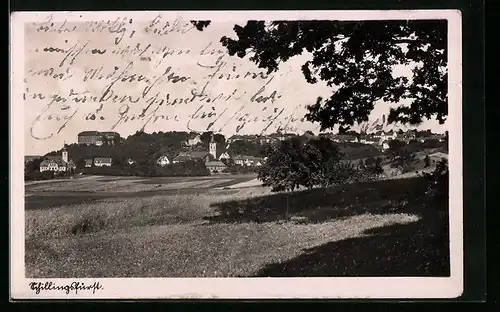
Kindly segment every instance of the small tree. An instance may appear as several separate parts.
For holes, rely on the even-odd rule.
[[[430,166],[430,159],[429,155],[425,155],[427,156],[424,158],[424,167],[427,168]]]
[[[310,175],[310,169],[305,164],[301,141],[296,138],[293,138],[280,142],[279,147],[269,146],[267,155],[268,158],[264,165],[258,170],[258,179],[262,181],[264,186],[271,186],[271,190],[274,192],[285,191],[293,191],[299,187]],[[289,196],[286,195],[287,202],[286,207],[285,219],[288,220],[289,202]]]
[[[28,173],[39,172],[40,170],[40,165],[43,160],[43,158],[37,158],[27,162],[25,165],[25,172]]]
[[[382,159],[377,157],[378,158],[374,158],[372,157],[365,160],[365,166],[362,171],[363,173],[363,177],[367,180],[372,180],[376,178],[385,171],[383,170],[382,165]]]
[[[413,170],[413,165],[415,161],[415,155],[410,152],[404,142],[397,140],[391,140],[389,143],[389,148],[387,152],[390,158],[391,162],[390,167],[400,169],[402,173],[408,172]]]
[[[268,158],[264,165],[258,170],[258,178],[262,181],[265,186],[271,186],[273,192],[282,191],[293,191],[299,187],[304,177],[307,173],[308,169],[305,165],[303,160],[302,147],[300,141],[295,138],[280,142],[279,147],[269,147]]]
[[[77,164],[75,164],[78,169],[84,169],[86,166],[86,162],[84,158],[79,158],[76,163]]]
[[[426,194],[434,198],[438,203],[440,207],[447,207],[449,198],[449,171],[448,164],[447,160],[443,158],[440,162],[437,163],[435,170],[431,173],[424,173],[424,176],[428,183]]]

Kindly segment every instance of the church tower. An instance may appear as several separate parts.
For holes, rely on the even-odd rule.
[[[211,135],[211,139],[209,145],[209,152],[216,160],[217,156],[217,150],[216,152],[217,145],[214,139],[213,135]]]
[[[68,163],[68,152],[66,148],[63,148],[62,151],[62,160],[67,163]]]

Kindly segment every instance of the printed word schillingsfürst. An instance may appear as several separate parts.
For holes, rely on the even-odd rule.
[[[97,290],[102,290],[103,286],[99,282],[95,282],[91,284],[86,284],[82,282],[73,282],[70,284],[62,285],[58,285],[52,282],[30,282],[30,286],[31,290],[35,291],[36,294],[40,294],[40,292],[45,291],[63,291],[67,294],[73,292],[77,295],[79,291],[91,291],[94,295]]]

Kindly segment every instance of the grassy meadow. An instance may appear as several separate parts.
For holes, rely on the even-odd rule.
[[[94,177],[26,185],[25,254],[27,277],[35,278],[104,277],[230,277],[275,276],[449,276],[448,225],[447,207],[440,207],[430,198],[424,196],[425,182],[419,178],[380,181],[289,193],[271,193],[269,189],[259,186],[228,188],[232,185],[249,182],[255,176],[214,176],[194,178],[164,178]]]

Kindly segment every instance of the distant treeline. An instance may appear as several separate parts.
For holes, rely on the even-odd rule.
[[[116,144],[106,144],[106,141],[102,146],[71,144],[66,146],[71,159],[76,163],[80,160],[89,159],[97,157],[112,157],[114,165],[119,166],[126,163],[129,158],[138,163],[146,163],[153,160],[155,161],[161,156],[166,156],[171,159],[181,152],[188,151],[208,151],[209,144],[212,133],[215,141],[218,143],[218,149],[223,149],[227,146],[226,139],[222,134],[214,134],[211,132],[205,132],[200,135],[201,142],[194,146],[186,146],[185,142],[196,135],[196,133],[182,132],[155,132],[151,134],[139,131]],[[263,156],[264,154],[266,145],[262,145],[254,142],[236,141],[229,146],[228,153],[234,155]],[[46,155],[60,155],[61,150],[51,152]]]
[[[109,167],[104,166],[102,167],[92,167],[79,169],[83,174],[96,175],[125,176],[144,176],[148,177],[167,176],[206,176],[211,174],[206,168],[202,161],[188,161],[186,162],[178,163],[162,166],[158,166],[155,162],[140,163],[129,165],[113,165]]]
[[[171,160],[179,153],[185,151],[208,151],[208,147],[212,134],[218,145],[218,149],[223,149],[227,147],[226,139],[223,135],[206,132],[200,135],[201,142],[194,146],[186,146],[186,141],[194,137],[197,133],[179,132],[157,132],[149,134],[140,131],[114,144],[105,143],[101,146],[72,144],[65,146],[69,153],[69,158],[73,160],[77,168],[73,172],[63,173],[39,172],[41,159],[35,159],[25,165],[25,180],[41,180],[71,174],[119,175],[124,176],[202,176],[210,174],[202,162],[190,162],[168,165],[163,167],[156,165],[156,160],[161,156],[166,156]],[[351,160],[380,157],[386,154],[377,146],[359,143],[335,143],[344,160]],[[243,155],[261,157],[267,156],[271,144],[240,140],[231,143],[227,149],[230,156]],[[442,147],[447,150],[447,142],[440,142],[436,140],[430,139],[423,142],[414,139],[405,145],[409,152],[415,152],[427,148],[435,148]],[[85,167],[85,159],[92,159],[98,157],[112,157],[112,167]],[[256,169],[237,165],[230,161],[225,161],[228,167],[225,171],[229,173],[241,173],[256,172]],[[309,140],[302,135],[295,138],[305,143]],[[50,152],[45,156],[62,154],[60,150]],[[133,164],[129,164],[128,159],[133,160]]]

